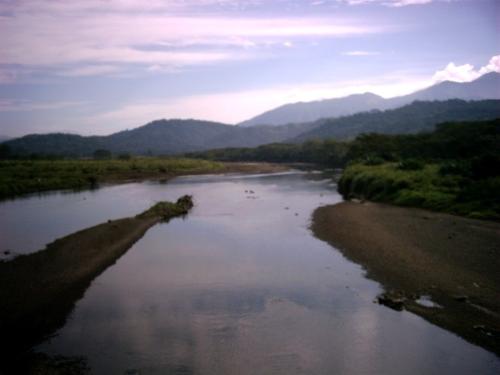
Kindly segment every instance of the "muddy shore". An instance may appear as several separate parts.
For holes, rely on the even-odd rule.
[[[141,214],[133,217],[110,221],[69,235],[55,241],[39,252],[20,256],[9,262],[0,262],[0,373],[8,373],[19,366],[29,354],[30,348],[48,337],[64,324],[75,303],[82,297],[92,280],[110,266],[147,232],[149,228],[161,221],[166,221],[177,216],[186,215],[193,204],[190,196],[181,197],[176,203],[161,202]]]
[[[381,283],[386,292],[378,301],[397,309],[403,308],[419,315],[430,322],[456,333],[471,342],[500,355],[500,224],[410,208],[405,208],[368,202],[363,203],[343,202],[337,205],[321,207],[314,212],[311,228],[316,236],[337,248],[349,259],[362,265],[366,270],[366,276]],[[416,302],[421,296],[427,296],[440,306],[424,305]]]

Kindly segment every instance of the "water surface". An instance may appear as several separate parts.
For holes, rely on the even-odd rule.
[[[167,184],[144,183],[109,187],[97,191],[66,195],[59,194],[10,202],[21,210],[17,215],[22,219],[35,205],[59,207],[49,214],[51,222],[64,223],[62,231],[71,231],[74,226],[93,224],[108,218],[126,216],[139,212],[156,200],[173,199],[186,193],[195,195],[195,207],[186,218],[155,226],[116,263],[95,280],[66,323],[54,338],[36,348],[49,354],[85,357],[93,372],[99,374],[440,374],[492,374],[500,372],[500,364],[497,357],[407,312],[396,312],[372,302],[381,289],[378,284],[364,278],[362,269],[344,258],[338,251],[313,237],[308,227],[311,214],[318,205],[335,203],[341,200],[331,182],[315,174],[292,173],[275,175],[237,176],[204,176],[179,178]],[[26,228],[25,233],[35,232],[35,249],[55,233],[44,237],[36,223]],[[5,213],[5,207],[0,205],[0,212]],[[71,215],[81,215],[71,221]]]

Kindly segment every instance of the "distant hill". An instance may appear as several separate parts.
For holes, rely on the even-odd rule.
[[[260,127],[244,128],[218,123],[195,120],[158,120],[131,130],[123,131],[107,136],[83,136],[58,133],[29,135],[8,141],[4,143],[12,153],[24,155],[34,154],[84,156],[92,155],[97,149],[105,149],[115,153],[152,154],[173,154],[225,147],[253,147],[267,143],[280,142],[286,139],[293,138],[304,132],[312,129],[317,124],[300,124],[272,127]]]
[[[347,97],[289,104],[271,110],[239,124],[244,127],[260,125],[270,125],[274,126],[283,124],[309,122],[324,118],[339,117],[375,109],[382,110],[396,108],[417,101],[442,101],[450,99],[476,100],[491,99],[500,99],[500,73],[493,72],[484,75],[471,82],[463,83],[445,81],[408,95],[388,99],[369,93],[347,96]]]
[[[455,99],[441,102],[437,101],[429,102],[417,102],[392,110],[365,112],[339,118],[318,120],[313,128],[290,140],[294,142],[301,142],[307,140],[333,138],[338,140],[353,138],[362,133],[407,134],[433,130],[436,124],[444,122],[457,121],[490,120],[500,118],[500,100],[467,101]]]
[[[310,122],[323,118],[335,117],[348,115],[373,109],[379,109],[385,106],[385,99],[377,95],[370,93],[351,95],[343,98],[329,99],[317,101],[287,104],[266,112],[249,120],[243,122],[237,125],[244,127],[263,125],[271,125],[275,126],[284,124]]]

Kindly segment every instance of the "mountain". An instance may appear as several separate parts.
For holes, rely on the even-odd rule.
[[[451,99],[476,100],[493,99],[500,99],[500,73],[492,72],[480,77],[473,81],[464,83],[445,81],[427,88],[408,95],[388,99],[392,108],[407,104],[417,100],[422,101],[431,101],[436,100],[441,101]]]
[[[343,98],[331,99],[309,102],[302,102],[284,105],[243,122],[237,125],[244,127],[260,125],[271,125],[275,126],[292,123],[298,123],[311,122],[321,118],[336,117],[374,109],[383,108],[386,99],[371,93],[351,95]]]
[[[500,100],[467,101],[454,99],[454,100],[425,102],[416,101],[411,104],[392,110],[365,112],[339,118],[318,120],[313,128],[290,140],[295,143],[313,139],[324,139],[328,138],[343,139],[350,139],[362,133],[403,134],[409,134],[433,130],[436,124],[444,122],[457,121],[488,120],[500,118]]]
[[[471,82],[462,83],[446,81],[408,95],[386,99],[371,93],[352,95],[346,97],[316,101],[288,104],[266,112],[238,125],[246,127],[260,125],[274,126],[285,124],[315,121],[322,118],[328,118],[344,116],[360,112],[370,111],[374,109],[383,110],[396,108],[417,101],[431,101],[436,100],[441,101],[451,99],[476,100],[491,99],[500,99],[500,73],[493,72],[484,75]]]
[[[8,141],[3,144],[14,154],[27,155],[31,154],[89,156],[99,149],[105,149],[114,153],[153,154],[174,154],[225,147],[253,147],[267,143],[280,142],[286,139],[293,138],[304,132],[312,129],[315,124],[296,124],[273,127],[260,127],[244,128],[213,122],[194,120],[157,120],[137,128],[112,134],[108,136],[84,136],[58,133],[29,135]]]
[[[97,149],[106,149],[116,154],[121,153],[167,155],[231,147],[254,147],[265,144],[284,142],[300,142],[311,139],[324,138],[349,139],[361,133],[376,132],[389,134],[404,133],[414,133],[433,129],[434,125],[441,122],[452,121],[484,120],[500,118],[500,100],[492,100],[476,101],[450,100],[443,102],[415,102],[397,109],[381,111],[377,110],[331,119],[324,119],[309,123],[277,126],[260,126],[242,127],[197,120],[157,120],[140,127],[106,136],[83,136],[68,134],[61,134],[29,135],[2,143],[2,154],[10,152],[19,155],[42,154],[46,155],[91,156]]]

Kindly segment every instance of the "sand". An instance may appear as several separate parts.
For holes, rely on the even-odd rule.
[[[336,205],[318,208],[313,215],[312,229],[316,236],[337,248],[349,259],[362,265],[366,270],[366,276],[381,283],[388,294],[389,299],[403,301],[403,308],[419,315],[431,322],[458,334],[467,340],[500,355],[500,224],[411,208],[406,208],[368,202],[343,202]],[[421,296],[427,296],[442,307],[427,307],[415,302]]]

